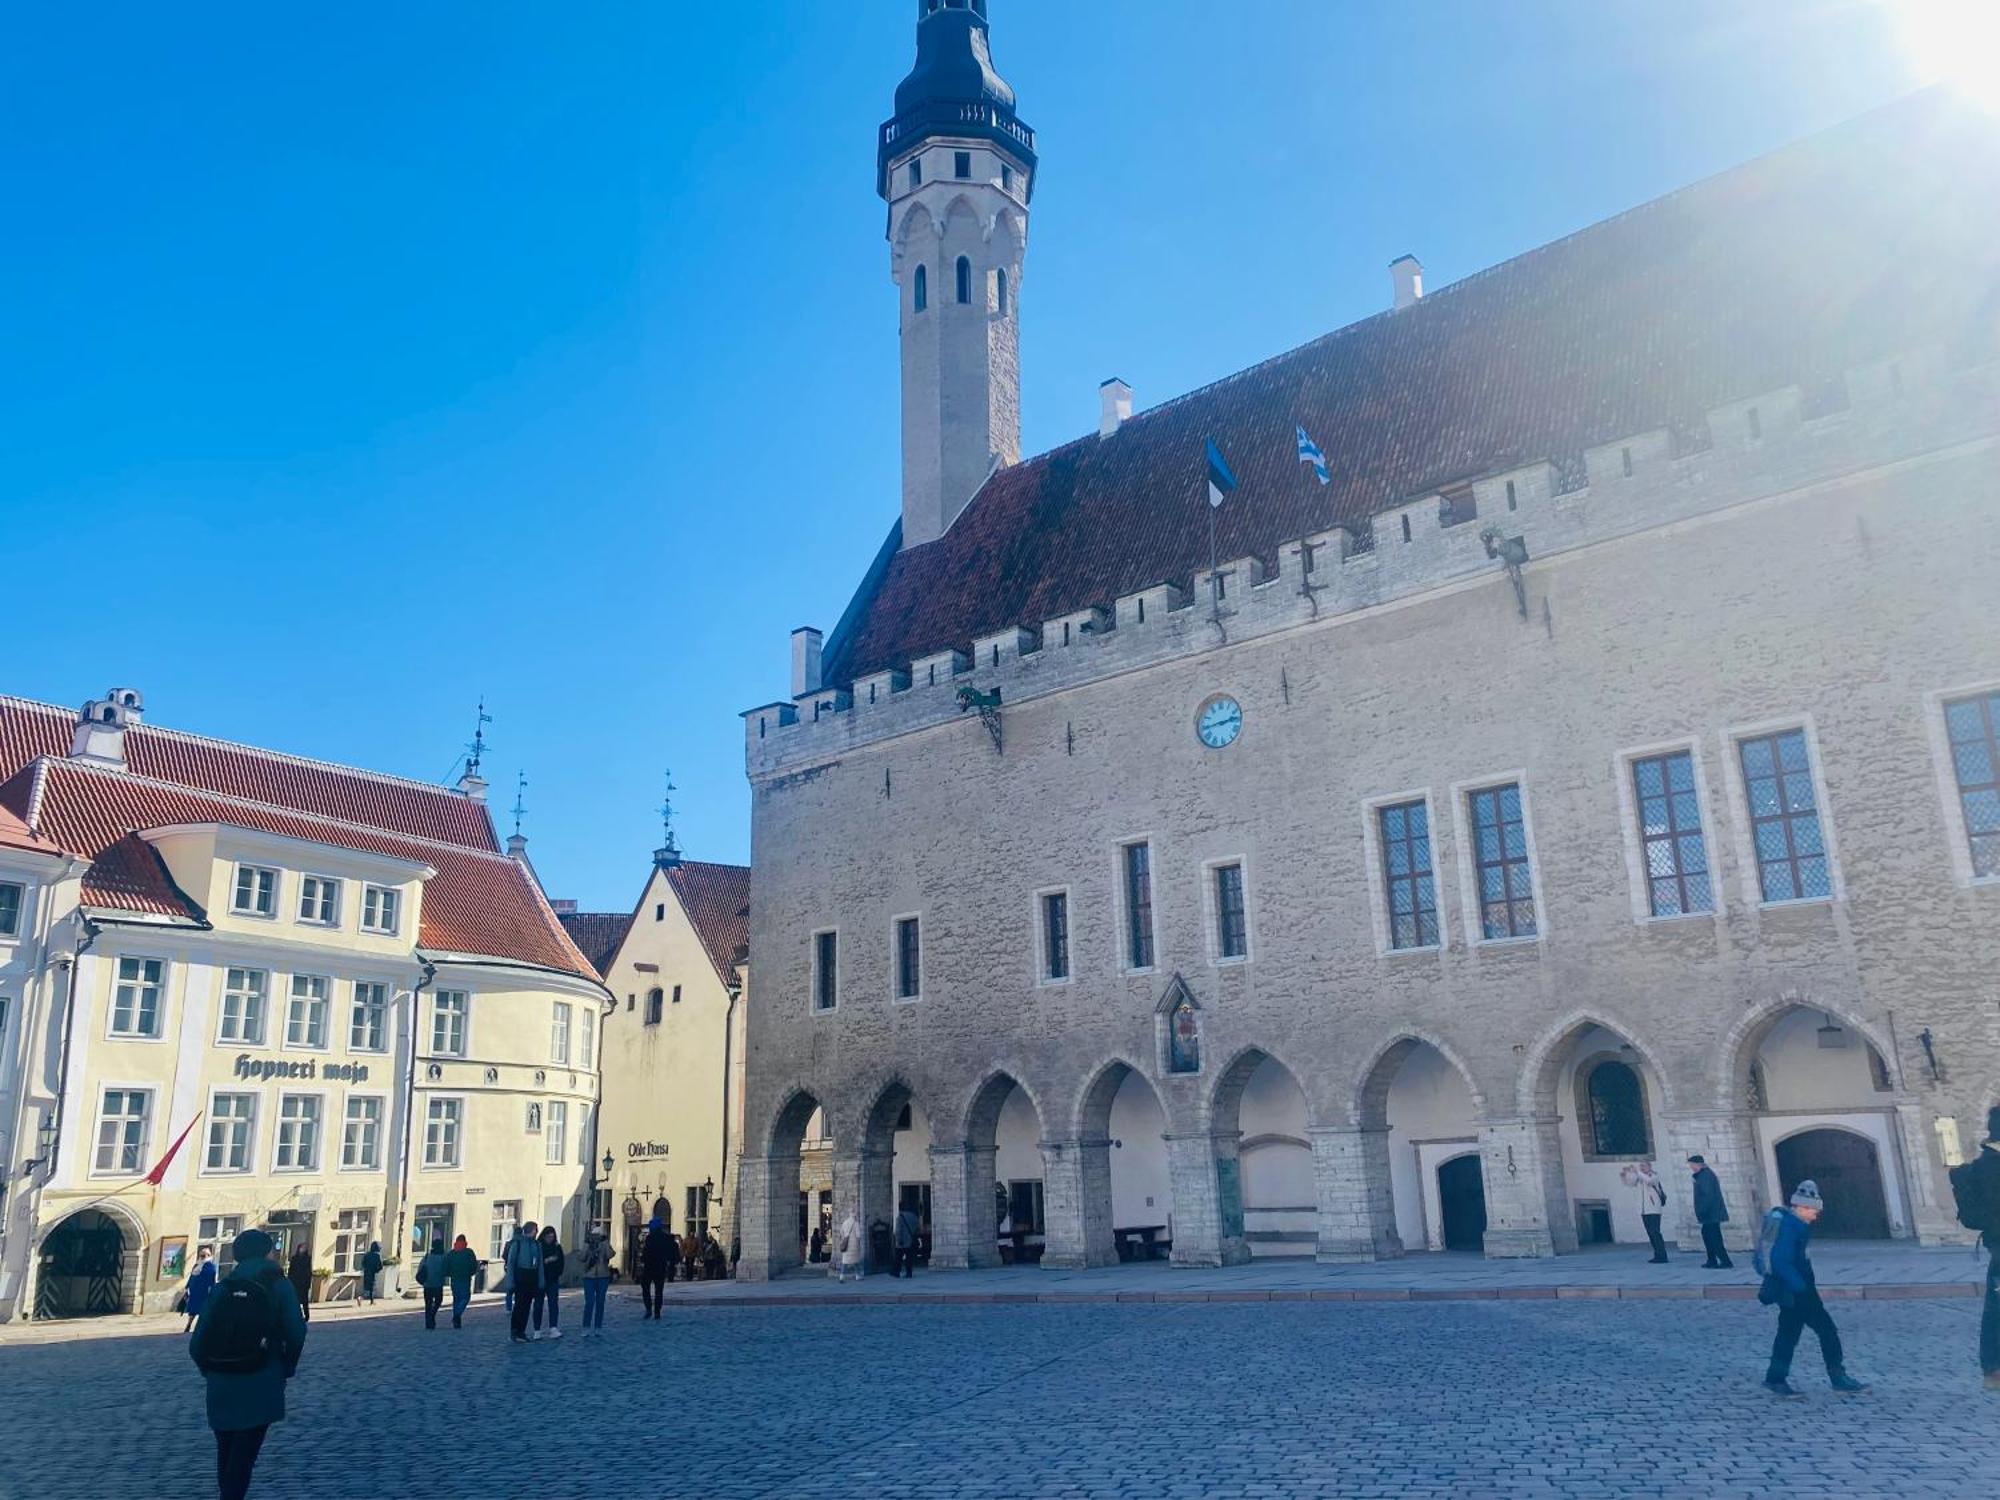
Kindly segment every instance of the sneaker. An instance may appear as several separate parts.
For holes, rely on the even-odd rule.
[[[1772,1394],[1784,1397],[1794,1397],[1800,1394],[1784,1377],[1768,1378],[1763,1382],[1764,1388]]]
[[[510,1335],[510,1342],[518,1344],[523,1344],[529,1341],[524,1335]]]
[[[563,1336],[559,1327],[552,1326],[547,1330],[546,1337],[552,1340],[560,1340]]]
[[[530,1330],[525,1336],[525,1340],[529,1342],[540,1341],[543,1336],[540,1330]]]
[[[1870,1388],[1868,1383],[1860,1381],[1842,1371],[1830,1375],[1830,1383],[1833,1390],[1843,1393],[1854,1393],[1865,1392]]]

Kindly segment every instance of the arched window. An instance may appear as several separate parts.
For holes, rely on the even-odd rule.
[[[662,1021],[664,1008],[664,993],[661,988],[655,987],[648,991],[645,1025],[657,1025]]]
[[[1005,269],[1001,268],[996,273],[996,313],[1004,318],[1008,312],[1008,278]]]
[[[927,282],[927,268],[920,264],[915,270],[913,281],[913,306],[916,313],[923,313],[927,308],[928,297]]]
[[[972,278],[970,262],[966,257],[959,257],[956,263],[956,299],[959,304],[969,304],[971,300]]]
[[[1636,1068],[1614,1057],[1602,1057],[1585,1063],[1579,1077],[1579,1111],[1588,1133],[1582,1143],[1587,1155],[1594,1158],[1649,1157],[1653,1154],[1644,1084]]]

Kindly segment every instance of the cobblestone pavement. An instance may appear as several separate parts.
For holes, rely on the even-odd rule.
[[[1974,1355],[1979,1304],[1970,1300],[1852,1301],[1834,1304],[1855,1368],[1877,1387],[1864,1397],[1832,1395],[1809,1347],[1795,1372],[1804,1399],[1778,1402],[1757,1389],[1774,1315],[1750,1302],[1598,1300],[1371,1303],[922,1305],[675,1310],[649,1324],[621,1291],[602,1339],[510,1346],[496,1308],[475,1310],[463,1331],[426,1333],[414,1313],[320,1322],[259,1469],[254,1497],[591,1497],[1382,1496],[1982,1496],[2000,1495],[2000,1399],[1981,1393]],[[213,1444],[203,1421],[200,1381],[177,1338],[139,1337],[15,1346],[4,1351],[10,1445],[0,1496],[210,1496]]]

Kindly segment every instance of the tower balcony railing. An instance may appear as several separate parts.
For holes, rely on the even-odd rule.
[[[990,132],[1013,142],[1031,157],[1035,148],[1033,131],[1014,116],[1012,112],[989,101],[932,101],[897,116],[880,127],[879,151],[885,157],[913,135],[930,130],[957,130],[982,134]]]

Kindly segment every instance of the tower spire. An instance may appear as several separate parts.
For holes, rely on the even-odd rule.
[[[655,865],[664,870],[682,863],[682,857],[677,845],[673,829],[673,808],[671,798],[677,788],[668,769],[665,773],[665,786],[663,799],[658,811],[662,819],[663,831],[663,843],[654,853]]]

